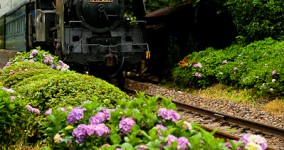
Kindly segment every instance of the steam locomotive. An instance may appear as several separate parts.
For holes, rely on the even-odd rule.
[[[143,31],[145,27],[145,23],[144,19],[145,13],[145,8],[143,0],[1,0],[0,5],[0,47],[4,49],[25,51],[41,45],[42,49],[48,50],[57,56],[75,70],[82,72],[86,72],[105,79],[117,79],[118,87],[123,87],[125,80],[128,76],[142,76],[147,69],[147,63],[150,57],[149,45],[144,40]]]

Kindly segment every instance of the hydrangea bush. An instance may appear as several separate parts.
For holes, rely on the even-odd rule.
[[[118,88],[104,81],[93,76],[80,74],[73,71],[68,70],[66,65],[60,61],[58,61],[56,57],[52,56],[47,52],[43,51],[38,48],[27,52],[19,53],[16,58],[10,60],[1,72],[1,78],[0,76],[1,85],[6,86],[3,89],[9,92],[13,91],[13,95],[11,95],[11,103],[20,101],[23,109],[16,108],[19,114],[24,113],[24,115],[20,119],[11,121],[3,119],[5,123],[13,125],[20,124],[14,131],[10,128],[6,130],[12,133],[6,134],[9,135],[20,133],[21,137],[12,139],[14,141],[20,141],[25,144],[32,143],[41,139],[41,133],[39,133],[39,127],[44,118],[43,117],[42,112],[49,108],[55,108],[61,106],[67,106],[78,105],[85,101],[98,101],[108,107],[114,107],[117,99],[128,99],[128,96]],[[4,106],[0,109],[9,117],[17,114],[15,111],[3,110],[2,109],[7,109]],[[10,145],[8,137],[6,141],[4,140],[5,145]],[[4,139],[4,130],[1,135]],[[4,129],[4,125],[0,124]]]
[[[216,83],[220,83],[240,88],[246,88],[253,89],[256,91],[255,95],[262,96],[283,96],[284,74],[283,66],[284,60],[282,56],[284,55],[284,41],[280,42],[267,37],[265,40],[254,42],[246,46],[237,45],[233,45],[225,49],[217,50],[209,48],[199,53],[195,52],[189,55],[179,63],[179,66],[173,69],[173,78],[175,82],[178,85],[186,87],[206,87]]]
[[[261,149],[267,149],[267,143],[265,139],[261,137],[252,135],[247,135],[238,141],[231,141],[227,143],[221,139],[217,139],[213,136],[216,131],[210,133],[201,128],[198,123],[190,123],[181,119],[180,115],[175,109],[175,105],[168,99],[163,99],[160,106],[157,101],[158,96],[148,97],[140,93],[133,101],[128,101],[121,100],[116,108],[112,109],[101,107],[101,104],[94,102],[89,102],[73,108],[68,108],[67,111],[60,109],[56,109],[48,110],[43,130],[46,136],[46,149],[96,149],[117,150],[121,149],[128,150],[135,149],[139,150],[154,149],[176,150],[199,149],[249,149],[250,146],[256,146]]]
[[[25,108],[25,103],[22,101],[18,100],[15,96],[15,90],[0,86],[0,134],[0,149],[7,149],[11,146],[13,145],[20,140],[25,139],[27,138],[32,130],[33,127],[29,126],[29,121],[28,117],[30,117],[28,112]]]
[[[31,51],[27,52],[23,52],[17,53],[16,57],[11,59],[6,65],[4,68],[16,62],[28,61],[29,62],[39,62],[44,64],[48,66],[53,69],[62,70],[60,71],[69,70],[69,66],[62,61],[57,59],[59,58],[56,56],[51,55],[48,51],[42,50],[41,51],[41,47],[36,47],[36,49],[32,49]]]

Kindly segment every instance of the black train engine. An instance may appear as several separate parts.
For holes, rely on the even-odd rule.
[[[118,86],[123,87],[126,77],[131,75],[138,76],[142,76],[147,69],[147,61],[150,55],[149,51],[148,44],[144,42],[143,30],[146,22],[143,19],[145,15],[145,9],[143,0],[134,0],[130,1],[118,0],[57,0],[52,3],[55,7],[54,14],[48,12],[51,12],[45,8],[53,7],[46,1],[38,1],[37,5],[42,7],[42,9],[36,9],[36,20],[42,20],[42,17],[45,17],[45,27],[49,26],[47,36],[51,34],[53,40],[51,45],[54,45],[55,53],[57,55],[74,69],[78,71],[86,72],[105,79],[118,79]],[[36,26],[38,32],[42,32],[42,25]],[[47,18],[52,18],[51,15],[54,15],[54,20]],[[131,14],[127,17],[125,14]]]

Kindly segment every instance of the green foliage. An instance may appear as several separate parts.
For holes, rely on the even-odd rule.
[[[3,79],[3,85],[6,87],[11,87],[21,81],[30,77],[35,76],[41,74],[57,74],[59,71],[54,70],[44,64],[36,62],[17,62],[5,68],[4,71],[5,72],[2,77]]]
[[[39,49],[39,48],[28,52],[19,53],[16,58],[10,61],[1,72],[0,81],[6,87],[13,88],[13,90],[5,88],[4,89],[13,93],[13,101],[0,94],[1,98],[1,111],[3,126],[1,121],[1,147],[8,147],[16,142],[22,141],[25,145],[29,142],[35,143],[35,141],[40,140],[42,135],[39,131],[39,127],[44,120],[44,116],[40,113],[47,110],[50,108],[65,107],[78,105],[90,101],[95,101],[110,108],[115,106],[117,100],[124,99],[129,99],[126,94],[113,85],[92,76],[80,74],[73,71],[68,70],[69,66],[58,60],[53,56],[46,52]],[[20,107],[15,110],[14,107]],[[9,136],[14,137],[12,140]]]
[[[179,4],[181,4],[189,1],[185,0],[146,0],[145,3],[147,10],[151,12],[152,11],[165,7],[171,6],[175,6]]]
[[[284,17],[284,7],[283,9],[284,1],[282,0],[228,0],[225,4],[231,14],[233,18],[233,21],[237,29],[238,33],[240,37],[243,41],[250,42],[263,39],[267,37],[272,37],[278,39],[283,38],[284,32],[284,25],[283,21]]]
[[[214,83],[220,83],[241,88],[251,88],[255,89],[257,95],[262,96],[283,96],[283,82],[284,84],[283,69],[284,60],[282,57],[284,53],[283,46],[284,48],[284,42],[280,42],[267,37],[265,40],[254,42],[246,46],[234,45],[222,50],[217,50],[209,48],[199,53],[193,53],[189,55],[182,61],[180,63],[178,67],[174,68],[173,73],[173,78],[177,84],[187,87],[205,87]],[[196,71],[202,74],[202,78],[197,78],[195,75]],[[197,62],[201,63],[203,67],[193,67]],[[278,73],[272,76],[274,70]]]
[[[70,106],[78,105],[84,101],[92,101],[93,97],[97,97],[100,101],[109,107],[113,107],[118,99],[121,99],[128,96],[113,85],[108,83],[105,81],[94,77],[89,75],[85,75],[69,71],[70,72],[59,72],[56,74],[45,74],[35,75],[29,78],[22,81],[15,85],[15,90],[21,95],[21,99],[25,101],[29,102],[29,104],[41,110],[47,110],[48,108],[52,108],[62,106]]]
[[[73,133],[79,125],[90,125],[89,118],[96,115],[104,109],[98,102],[92,102],[84,104],[80,107],[86,108],[82,119],[78,120],[72,124],[68,124],[66,120],[70,114],[70,111],[65,112],[57,109],[53,110],[51,114],[46,117],[47,120],[44,124],[43,131],[47,137],[46,141],[49,149],[104,149],[113,150],[116,148],[121,148],[126,150],[131,149],[138,149],[139,146],[147,147],[147,149],[159,149],[162,147],[166,150],[177,149],[178,142],[174,140],[171,144],[167,144],[168,140],[168,136],[172,135],[178,138],[184,137],[184,138],[188,139],[192,149],[205,149],[214,147],[216,149],[226,149],[224,141],[220,139],[215,139],[213,136],[215,132],[210,133],[201,128],[198,123],[189,123],[183,120],[179,119],[176,122],[171,119],[164,119],[159,115],[160,107],[157,102],[158,96],[148,97],[142,93],[138,93],[138,95],[133,101],[126,101],[122,100],[118,102],[117,109],[110,111],[110,118],[103,120],[102,124],[105,124],[110,129],[109,136],[100,136],[93,134],[84,137],[82,143],[77,143]],[[123,118],[131,118],[136,122],[132,127],[130,132],[124,133],[122,131],[119,124]],[[168,108],[166,109],[175,111],[175,105],[168,99],[163,99],[161,103],[163,108]],[[167,128],[167,130],[163,130],[157,125],[161,125]],[[91,125],[96,126],[96,123]]]
[[[5,92],[1,86],[0,93],[0,140],[0,149],[5,149],[14,144],[20,139],[23,138],[26,134],[24,130],[28,127],[27,125],[27,121],[28,117],[27,112],[24,107],[25,107],[25,104],[21,101],[17,99],[11,98],[12,94],[8,93],[10,92]]]
[[[15,74],[19,72],[34,70],[42,69],[47,70],[51,69],[50,67],[46,66],[47,65],[41,63],[37,63],[25,61],[21,62],[16,62],[11,65],[5,67],[0,75],[0,80],[4,81],[6,79],[10,76]],[[13,65],[14,64],[16,65]]]

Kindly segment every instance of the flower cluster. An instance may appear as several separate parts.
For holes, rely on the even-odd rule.
[[[157,128],[157,132],[159,136],[162,136],[161,130],[168,130],[168,128],[160,124],[157,124],[155,127]]]
[[[15,93],[15,91],[11,89],[4,87],[1,89],[3,90],[10,93],[10,94]],[[12,100],[16,99],[14,98],[16,97],[11,95],[10,98]]]
[[[64,62],[60,60],[57,63],[57,57],[53,57],[50,53],[46,52],[47,51],[40,50],[40,47],[35,48],[37,49],[30,50],[32,51],[23,55],[18,58],[15,58],[13,62],[19,60],[20,57],[20,61],[36,62],[37,61],[43,63],[47,65],[53,69],[55,69],[63,71],[69,70],[69,65],[65,64]],[[9,65],[7,62],[6,66],[10,65],[11,62],[9,62]]]
[[[59,60],[59,65],[55,68],[62,71],[70,70],[69,69],[69,65],[65,64],[63,61]]]
[[[67,120],[68,124],[72,124],[79,120],[81,120],[84,116],[83,112],[87,109],[84,108],[78,107],[75,108],[74,107],[68,115]]]
[[[134,120],[131,118],[123,118],[119,123],[119,128],[122,129],[123,132],[125,133],[129,133],[130,132],[132,127],[136,124]]]
[[[173,110],[169,110],[165,108],[160,108],[158,112],[158,116],[159,116],[166,120],[171,120],[175,122],[179,120],[180,119],[180,115],[175,111]]]
[[[14,93],[15,91],[11,89],[4,87],[1,89],[3,90],[10,93]]]
[[[243,142],[244,144],[245,149],[250,149],[263,150],[267,149],[267,143],[266,139],[260,136],[261,135],[245,134],[244,136],[237,141],[236,140],[232,141],[235,143],[239,142]],[[231,148],[233,147],[231,145],[228,141],[226,144],[226,147]],[[240,147],[238,147],[237,150],[242,150],[242,148]]]
[[[30,54],[30,58],[34,58],[38,53],[38,50],[37,49],[33,49]]]
[[[27,105],[26,104],[26,109],[31,112],[33,113],[40,114],[40,110],[36,108],[31,107],[33,106]]]
[[[54,137],[54,141],[55,143],[59,143],[63,140],[62,139],[61,135],[57,133]]]
[[[82,143],[84,138],[88,137],[89,136],[94,135],[94,134],[101,137],[101,136],[105,135],[107,136],[109,134],[110,130],[106,125],[102,123],[102,124],[89,125],[83,124],[78,125],[78,127],[73,130],[72,135],[73,136],[76,138],[76,142],[78,143]]]
[[[181,137],[177,138],[176,136],[170,134],[166,137],[168,138],[167,145],[167,146],[171,146],[172,142],[176,141],[178,142],[177,149],[180,150],[187,150],[190,146],[190,144],[187,138],[185,137]]]
[[[196,72],[195,75],[195,77],[200,78],[202,78],[202,74],[201,74],[198,72]]]
[[[193,64],[193,67],[197,68],[201,68],[202,66],[202,64],[200,63],[195,63],[197,64]]]
[[[53,56],[43,54],[44,60],[43,59],[44,64],[50,65],[48,64],[53,64],[54,58],[55,57],[51,57]]]
[[[106,120],[110,118],[110,111],[114,111],[116,109],[104,109],[102,110],[95,115],[96,116],[90,117],[90,118],[89,120],[90,124],[99,124]]]

